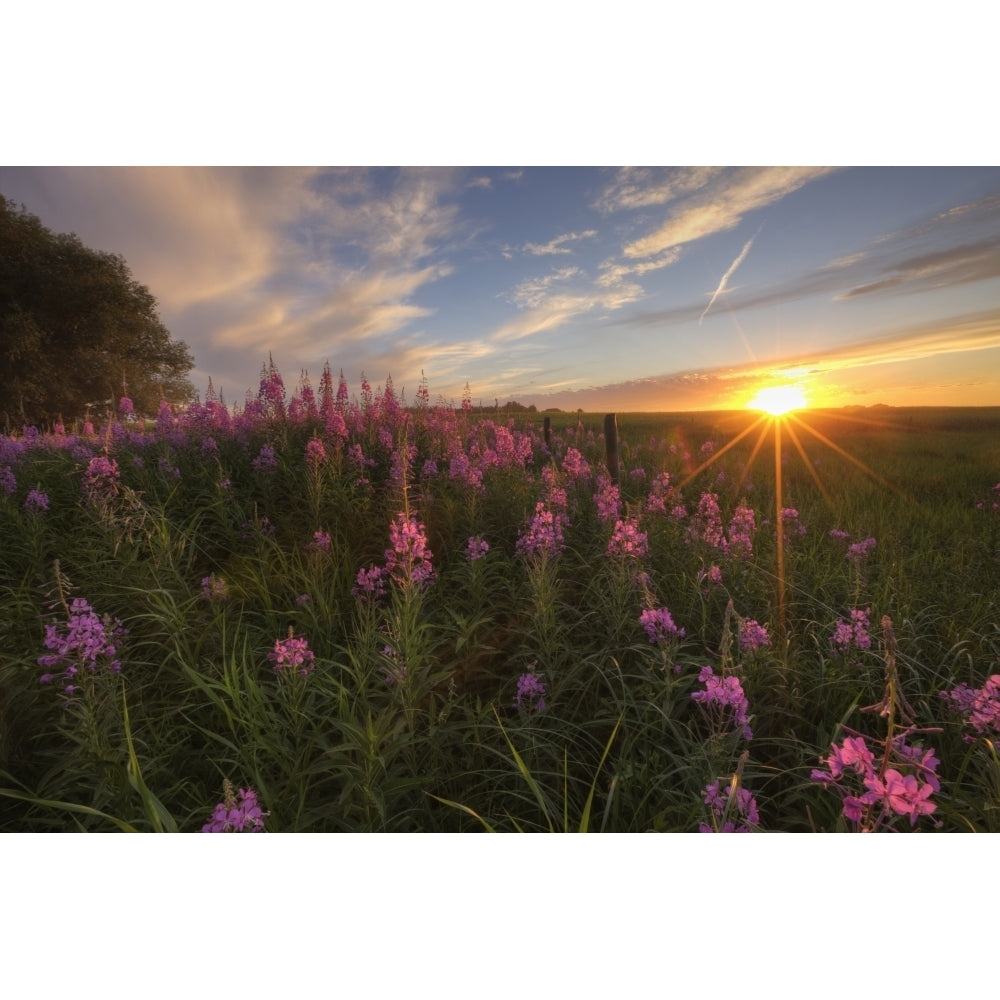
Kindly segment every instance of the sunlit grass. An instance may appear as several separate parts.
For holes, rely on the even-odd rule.
[[[1000,412],[964,426],[911,424],[921,413],[864,415],[833,412],[619,415],[620,511],[648,534],[649,554],[631,564],[607,556],[612,524],[598,516],[594,497],[605,470],[601,415],[555,414],[548,446],[536,419],[496,420],[414,411],[390,421],[374,409],[337,453],[319,476],[304,463],[305,448],[324,425],[281,418],[242,428],[239,437],[211,427],[220,457],[205,459],[204,428],[163,441],[112,440],[133,507],[93,512],[80,499],[81,458],[53,443],[8,459],[16,488],[0,498],[0,714],[0,785],[8,789],[0,829],[10,830],[202,827],[227,781],[257,790],[271,831],[570,829],[692,831],[708,819],[703,799],[708,784],[745,788],[757,797],[765,830],[842,829],[839,802],[808,777],[843,725],[880,731],[859,709],[877,702],[885,685],[881,642],[845,655],[830,642],[834,626],[856,609],[894,621],[900,682],[942,757],[940,815],[946,829],[1000,828],[995,759],[963,740],[937,693],[959,682],[979,686],[1000,657],[1000,519],[976,502],[992,500]],[[123,679],[95,707],[103,738],[82,741],[53,688],[38,683],[43,626],[51,621],[55,559],[73,591],[130,630],[120,650]],[[351,592],[359,569],[383,561],[391,523],[406,503],[427,527],[436,578],[429,587],[367,604]],[[712,729],[691,697],[707,664],[740,680],[749,701],[755,738],[745,746]],[[565,551],[536,566],[515,551],[519,531],[553,486],[566,492]],[[757,518],[752,558],[739,559],[690,529],[696,505],[713,495],[725,521],[745,502]],[[307,678],[277,676],[266,655],[288,631],[307,639],[317,664]],[[685,636],[666,648],[650,644],[639,615],[653,605],[668,607]],[[546,709],[538,713],[514,706],[519,676],[529,670],[546,684]],[[773,643],[751,654],[740,649],[737,631],[745,619],[764,625]],[[878,543],[862,562],[852,563],[832,530]],[[482,463],[482,483],[471,487],[450,470],[455,456]],[[404,439],[417,447],[403,488],[394,454]],[[531,444],[523,461],[498,461],[508,435]],[[268,474],[251,466],[264,443],[274,444],[279,466]],[[25,511],[26,492],[38,488],[50,495],[47,513]],[[784,506],[796,508],[804,533],[781,532]],[[470,563],[465,550],[472,535],[490,542],[485,557]],[[565,472],[570,447],[590,464],[586,477]],[[649,506],[656,481],[668,491],[659,512]],[[202,579],[225,579],[227,591],[204,593]],[[182,472],[168,478],[158,460],[163,455]],[[328,549],[313,545],[320,528],[329,533]],[[356,442],[371,465],[348,456]]]

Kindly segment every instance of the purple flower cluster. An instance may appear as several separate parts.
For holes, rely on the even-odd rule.
[[[731,783],[722,784],[718,780],[705,787],[704,803],[711,809],[714,825],[700,824],[699,833],[743,833],[750,832],[750,826],[756,826],[760,823],[757,804],[751,793],[742,787],[738,788],[733,796]],[[739,823],[727,817],[735,815],[741,822]]]
[[[490,549],[489,543],[485,539],[480,536],[473,536],[468,539],[466,547],[466,556],[470,562],[477,561],[486,555]]]
[[[390,525],[390,537],[392,548],[385,550],[386,570],[396,581],[404,585],[411,583],[422,585],[432,582],[435,577],[432,561],[433,555],[427,544],[426,527],[401,511]]]
[[[688,528],[688,537],[690,541],[695,542],[700,541],[714,548],[724,550],[726,545],[717,493],[704,492],[701,496],[695,513]]]
[[[121,663],[117,658],[118,644],[127,633],[118,619],[112,619],[108,616],[99,617],[87,601],[79,598],[73,600],[69,609],[69,617],[65,625],[47,625],[44,646],[53,652],[38,658],[37,664],[48,669],[63,668],[61,673],[46,673],[40,679],[41,683],[48,683],[59,678],[63,680],[66,694],[71,696],[77,689],[76,681],[82,668],[94,674],[102,664],[115,675],[121,672]]]
[[[981,688],[973,688],[963,683],[958,685],[951,691],[941,691],[939,695],[965,716],[967,724],[971,725],[977,733],[989,734],[995,738],[1000,732],[1000,674],[992,674]],[[967,735],[966,740],[971,743],[974,739]]]
[[[641,614],[639,620],[646,632],[650,643],[657,645],[671,642],[684,638],[685,630],[676,626],[668,608],[661,607],[653,609],[645,609]]]
[[[752,652],[771,646],[771,641],[766,629],[753,619],[741,619],[739,629],[739,647],[743,653]]]
[[[534,514],[524,531],[519,535],[516,545],[516,553],[529,558],[537,555],[548,556],[557,556],[562,552],[564,545],[563,527],[566,519],[564,514],[554,511],[545,502],[539,501],[536,505]]]
[[[373,600],[378,600],[386,595],[384,569],[377,566],[372,566],[367,569],[362,568],[358,572],[355,585],[352,589],[352,594],[359,598],[367,598]]]
[[[48,510],[49,502],[49,497],[45,492],[35,489],[31,489],[28,493],[24,503],[24,507],[27,511],[40,514]]]
[[[622,519],[616,521],[606,552],[608,557],[622,560],[629,559],[640,559],[648,555],[648,534],[639,530],[638,521],[633,518]]]
[[[670,484],[670,476],[668,472],[661,472],[654,478],[646,504],[646,510],[651,513],[667,514],[666,500],[672,492]]]
[[[317,438],[313,438],[306,444],[305,455],[305,459],[308,465],[316,469],[327,460],[327,454],[322,441]]]
[[[562,463],[563,470],[569,478],[578,480],[587,478],[590,474],[590,467],[586,460],[576,448],[568,447]]]
[[[119,491],[120,471],[116,461],[105,456],[96,456],[91,458],[83,475],[81,486],[83,493],[89,503],[96,505],[110,500],[117,496]]]
[[[842,797],[844,817],[852,822],[862,824],[862,829],[869,831],[889,824],[896,815],[908,817],[912,827],[920,815],[927,815],[935,811],[937,805],[930,801],[930,796],[941,789],[935,772],[939,762],[933,750],[907,744],[905,732],[892,741],[889,760],[898,767],[886,767],[880,772],[876,769],[875,755],[861,735],[847,736],[840,745],[832,742],[830,756],[820,759],[827,769],[813,769],[811,779],[835,790]]]
[[[222,600],[228,597],[228,590],[227,585],[224,579],[212,574],[201,579],[201,594],[202,598],[210,601]]]
[[[328,531],[318,530],[313,533],[313,539],[306,545],[307,550],[329,553],[331,548],[332,539]]]
[[[739,729],[743,739],[749,740],[753,739],[752,729],[749,725],[748,702],[739,679],[733,676],[716,676],[711,666],[706,665],[699,673],[699,681],[705,685],[705,690],[693,692],[691,698],[703,706],[709,714],[715,731],[721,733],[731,729]]]
[[[850,614],[850,619],[839,619],[830,642],[840,653],[846,654],[854,649],[861,650],[867,650],[871,648],[871,637],[868,630],[870,626],[870,608],[868,609],[851,609]]]
[[[517,692],[514,704],[518,709],[525,708],[529,711],[535,713],[543,711],[546,707],[546,700],[547,688],[538,675],[532,672],[526,672],[519,677],[517,685]]]
[[[868,537],[862,541],[849,545],[846,555],[846,558],[855,565],[858,565],[866,559],[870,553],[876,546],[876,539],[873,537]]]
[[[754,509],[742,503],[734,509],[728,528],[728,542],[727,551],[730,556],[740,559],[751,559],[753,555],[753,538],[756,531],[756,518]]]
[[[274,665],[273,669],[277,673],[298,668],[298,672],[303,676],[307,676],[314,668],[314,653],[308,649],[307,639],[291,636],[275,641],[274,649],[267,655]]]
[[[787,543],[795,536],[800,536],[806,534],[806,527],[801,523],[798,509],[790,507],[780,509],[780,518],[784,539]]]
[[[224,800],[215,806],[211,820],[202,827],[203,833],[255,833],[264,832],[264,818],[270,814],[262,811],[255,790],[239,788],[238,795],[227,780],[224,784]]]
[[[252,462],[252,466],[256,471],[266,473],[274,470],[277,466],[277,461],[274,450],[270,445],[263,445],[260,450],[257,456]]]
[[[606,524],[616,521],[621,516],[621,503],[619,487],[607,477],[602,475],[598,481],[598,492],[593,496],[599,519]]]

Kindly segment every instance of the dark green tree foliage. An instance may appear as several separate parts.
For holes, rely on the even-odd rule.
[[[66,421],[84,417],[89,403],[93,416],[102,416],[108,400],[115,408],[124,391],[132,399],[137,413],[155,416],[162,396],[174,403],[191,401],[195,389],[186,376],[195,364],[186,343],[174,340],[157,315],[156,300],[146,287],[135,281],[123,256],[89,249],[74,234],[54,234],[39,219],[0,194],[0,423],[47,425],[60,418]]]

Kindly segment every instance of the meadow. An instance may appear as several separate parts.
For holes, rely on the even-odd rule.
[[[0,830],[278,832],[643,831],[995,831],[1000,829],[1000,408],[808,410],[778,418],[747,411],[617,415],[617,477],[610,474],[604,414],[482,412],[433,402],[425,383],[409,402],[391,385],[350,387],[327,369],[315,391],[305,378],[291,393],[272,363],[255,397],[232,409],[213,395],[179,414],[164,403],[156,420],[137,420],[127,399],[93,425],[17,430],[0,439]]]

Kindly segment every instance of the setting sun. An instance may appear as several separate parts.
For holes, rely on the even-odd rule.
[[[801,389],[792,385],[774,386],[761,389],[753,399],[747,404],[748,408],[762,410],[774,416],[780,416],[793,410],[805,408],[807,404],[806,399]]]

